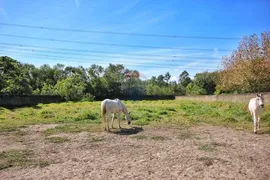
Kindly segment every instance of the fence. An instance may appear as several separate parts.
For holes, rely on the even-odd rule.
[[[61,96],[52,96],[34,95],[21,95],[19,96],[15,95],[0,95],[0,106],[2,107],[6,107],[10,108],[14,107],[29,106],[36,105],[40,103],[45,103],[43,104],[50,103],[55,103],[62,102],[62,100]]]
[[[208,101],[228,101],[233,102],[248,103],[250,99],[256,96],[256,93],[250,93],[246,94],[240,94],[222,95],[208,95],[190,96],[176,96],[175,99],[178,100],[191,100]],[[267,93],[263,93],[264,97],[264,100],[266,104],[270,103],[270,92],[265,92]]]
[[[158,96],[150,95],[146,95],[148,96],[97,96],[96,95],[95,100],[100,101],[106,99],[106,98],[113,99],[117,98],[121,100],[174,100],[175,98],[175,96],[174,95]]]
[[[250,94],[246,94],[224,95],[212,95],[190,96],[172,96],[174,95],[166,96],[116,96],[118,97],[110,96],[111,97],[105,96],[97,96],[96,95],[95,100],[99,101],[103,100],[107,98],[113,99],[117,98],[123,100],[175,100],[173,99],[180,100],[190,100],[211,101],[228,101],[235,102],[248,103],[250,99],[256,96],[256,93],[251,93]],[[0,107],[14,107],[29,106],[36,105],[40,103],[46,104],[47,103],[58,103],[63,101],[63,99],[59,96],[54,96],[32,95],[15,96],[11,95],[0,95]],[[265,102],[266,104],[270,103],[270,92],[266,92],[268,93],[263,93],[264,95]]]
[[[63,101],[63,100],[60,96],[34,95],[22,95],[18,96],[14,95],[0,95],[0,107],[5,107],[9,108],[27,106],[31,106],[36,105],[40,103],[46,104],[47,103],[58,103]],[[175,99],[175,96],[171,95],[172,96],[116,96],[118,97],[110,96],[111,97],[105,96],[97,96],[96,95],[95,100],[99,101],[103,100],[107,98],[113,99],[117,98],[123,100],[171,100]]]

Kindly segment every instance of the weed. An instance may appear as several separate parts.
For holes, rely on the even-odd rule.
[[[199,148],[199,150],[201,150],[211,152],[216,150],[216,147],[214,145],[210,144],[203,144],[205,145],[201,145]]]
[[[204,165],[209,166],[213,165],[214,159],[214,158],[204,156],[204,157],[197,158],[198,161],[203,161]]]
[[[188,131],[181,131],[179,137],[178,135],[179,139],[184,140],[188,139],[192,137],[192,133]]]
[[[147,139],[147,136],[143,135],[139,135],[135,136],[132,136],[132,138],[138,140],[142,140]]]
[[[159,115],[167,115],[169,113],[166,111],[163,111],[159,112]]]
[[[54,137],[46,137],[46,141],[47,140],[52,143],[62,143],[70,141],[68,138],[64,137],[52,136]]]
[[[97,132],[102,130],[101,126],[96,125],[92,124],[67,124],[65,125],[57,126],[54,128],[50,128],[44,131],[44,134],[47,136],[54,134],[65,133],[76,133],[84,131],[91,132]]]
[[[23,131],[19,129],[15,131],[14,130],[13,135],[18,137],[23,136],[24,136],[28,133],[25,131]]]
[[[22,150],[10,150],[12,151],[2,152],[0,155],[0,170],[3,169],[15,166],[18,166],[25,167],[32,164],[31,155],[32,157],[33,153],[32,151]]]
[[[151,137],[152,140],[161,141],[163,141],[167,139],[166,137],[160,136],[155,136]]]
[[[102,137],[92,137],[90,141],[93,142],[100,142],[106,140]]]

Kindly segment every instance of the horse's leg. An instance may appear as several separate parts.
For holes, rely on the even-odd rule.
[[[257,119],[258,119],[257,125],[258,123],[258,130],[260,130],[260,123],[261,117],[259,115]]]
[[[105,132],[106,130],[106,124],[107,120],[106,117],[107,119],[106,114],[107,116],[106,112],[103,117],[103,123]]]
[[[256,115],[253,115],[254,125],[254,132],[256,135],[257,131],[257,119]]]
[[[114,119],[115,115],[113,112],[112,117],[112,119],[111,126],[113,130]]]
[[[121,130],[120,121],[120,113],[117,114],[119,127]]]
[[[109,122],[111,118],[111,112],[108,113],[108,118],[106,123],[107,129],[107,131],[110,131],[109,124]]]

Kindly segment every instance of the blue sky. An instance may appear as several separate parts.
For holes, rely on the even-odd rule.
[[[224,1],[216,0],[210,1],[191,0],[187,1],[177,0],[59,0],[0,0],[0,23],[18,24],[59,28],[118,32],[175,35],[184,36],[229,37],[241,38],[246,35],[259,34],[270,29],[270,0],[240,0],[236,1],[230,0]],[[220,50],[234,50],[237,46],[240,40],[196,39],[129,36],[106,34],[86,33],[55,31],[0,25],[0,34],[4,34],[76,41],[93,42],[115,44],[123,44],[143,46],[154,46],[162,48],[145,48],[105,46],[89,44],[67,43],[52,41],[47,41],[0,36],[0,55],[8,55],[22,62],[37,65],[48,64],[52,66],[58,63],[67,65],[88,67],[92,64],[99,64],[106,67],[109,63],[123,63],[127,68],[140,70],[143,78],[150,78],[154,75],[165,74],[168,70],[175,81],[182,71],[187,70],[193,77],[197,72],[217,70],[221,65],[221,57],[232,52]],[[57,48],[81,49],[91,51],[102,51],[107,52],[102,54],[79,52],[75,55],[67,51],[58,51]],[[20,48],[2,43],[29,45]],[[180,48],[211,49],[207,51],[199,50],[184,50]],[[138,56],[133,54],[147,54]],[[46,59],[43,55],[49,55]],[[168,47],[167,50],[161,47]],[[176,58],[172,56],[181,56]],[[40,46],[39,48],[32,46]]]

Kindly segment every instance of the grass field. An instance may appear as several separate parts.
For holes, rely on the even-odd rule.
[[[142,126],[156,124],[172,124],[182,126],[187,126],[204,123],[212,125],[228,126],[239,129],[247,130],[252,132],[253,124],[252,119],[247,109],[247,104],[224,102],[198,102],[192,101],[162,100],[160,101],[124,101],[129,111],[131,111],[132,125]],[[52,104],[40,104],[34,107],[30,107],[18,108],[10,110],[4,108],[0,108],[0,132],[20,131],[18,129],[29,125],[40,124],[59,124],[55,128],[51,128],[45,131],[46,135],[56,134],[61,132],[68,133],[85,131],[94,132],[103,130],[101,125],[100,116],[100,102],[66,102],[68,103]],[[270,106],[266,104],[262,119],[261,133],[270,133]],[[125,125],[126,121],[121,123]]]
[[[56,104],[41,104],[36,106],[12,109],[0,108],[0,174],[1,180],[22,178],[23,179],[70,179],[74,178],[81,179],[105,179],[109,177],[113,179],[185,179],[189,177],[195,179],[218,179],[222,178],[229,179],[269,179],[270,175],[269,152],[270,128],[270,106],[266,105],[258,135],[253,135],[253,121],[247,109],[247,104],[223,102],[204,102],[171,100],[163,101],[123,101],[131,112],[132,123],[130,127],[124,120],[120,123],[123,129],[112,129],[112,133],[104,132],[100,119],[100,102],[71,102]],[[255,168],[254,164],[260,165]]]

